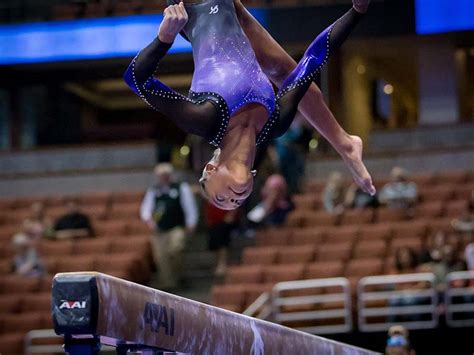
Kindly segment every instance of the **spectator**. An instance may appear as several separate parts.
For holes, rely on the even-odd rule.
[[[345,200],[345,204],[344,202],[345,207],[354,209],[365,208],[377,208],[379,205],[379,203],[377,195],[371,195],[365,192],[353,182],[346,193]]]
[[[323,203],[325,208],[328,213],[338,214],[342,213],[344,209],[345,191],[344,183],[342,174],[338,172],[332,172],[329,177],[328,181],[323,191]]]
[[[417,272],[417,268],[418,264],[417,256],[413,249],[409,247],[401,247],[396,251],[395,258],[395,268],[398,274],[406,274],[413,273]]]
[[[38,255],[35,245],[35,241],[25,234],[21,233],[17,233],[13,238],[12,243],[12,247],[14,251],[13,268],[13,272],[18,275],[28,277],[38,277],[43,275],[45,271],[42,262]]]
[[[54,227],[56,239],[65,239],[83,237],[90,237],[94,236],[94,232],[88,216],[81,212],[81,209],[76,199],[70,199],[65,202],[67,213],[59,218]]]
[[[416,352],[411,348],[409,340],[409,335],[408,330],[403,327],[404,326],[393,326],[389,329],[387,343],[385,353],[387,355],[416,355]]]
[[[454,229],[460,233],[473,234],[474,232],[474,189],[471,193],[471,197],[469,202],[468,207],[464,214],[457,218],[452,221],[452,225]]]
[[[447,238],[446,234],[442,231],[438,231],[430,236],[425,247],[420,254],[420,261],[422,264],[441,261],[443,252],[443,248],[447,245]]]
[[[418,196],[417,185],[413,182],[408,181],[406,173],[401,167],[394,167],[390,173],[391,181],[384,186],[381,191],[379,197],[380,202],[392,208],[409,209],[414,206],[417,201]]]
[[[177,287],[180,280],[180,274],[184,249],[186,244],[186,235],[194,234],[198,219],[198,213],[194,196],[189,185],[184,182],[178,183],[174,177],[174,167],[168,163],[162,163],[157,165],[154,171],[156,179],[156,184],[148,189],[142,203],[140,212],[141,218],[149,227],[153,234],[151,238],[153,257],[159,271],[159,287],[163,289],[172,289]]]
[[[268,177],[261,191],[262,201],[253,209],[247,215],[250,221],[261,224],[270,225],[280,225],[284,223],[287,215],[294,207],[288,195],[288,189],[287,184],[282,175],[275,174]]]
[[[36,202],[31,205],[31,213],[29,217],[24,220],[23,224],[23,228],[27,233],[36,235],[40,238],[50,238],[54,236],[54,231],[52,222],[46,215],[44,205],[40,202]]]
[[[224,276],[227,269],[227,264],[228,248],[230,244],[232,231],[235,227],[238,215],[238,210],[227,211],[219,209],[210,203],[206,203],[206,219],[208,228],[209,244],[209,250],[216,253],[217,263],[214,274],[218,277]]]

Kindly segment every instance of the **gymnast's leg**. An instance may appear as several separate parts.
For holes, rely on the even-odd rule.
[[[371,190],[372,185],[370,176],[362,161],[362,142],[359,137],[350,135],[339,125],[334,116],[325,103],[323,96],[316,84],[312,83],[299,104],[298,109],[309,123],[326,138],[341,156],[350,170],[356,182],[367,191]],[[281,87],[285,79],[296,66],[296,62],[272,37],[245,8],[240,1],[236,0],[235,4],[238,17],[242,27],[249,38],[260,65],[265,73],[277,86]],[[354,9],[360,13],[366,12],[369,0],[354,0]]]

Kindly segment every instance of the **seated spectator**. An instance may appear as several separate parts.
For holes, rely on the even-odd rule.
[[[367,208],[377,208],[379,205],[379,203],[377,195],[371,195],[365,192],[353,182],[346,193],[345,197],[345,201],[344,203],[345,207],[354,209]]]
[[[19,233],[13,237],[12,246],[14,252],[13,267],[12,266],[13,272],[17,275],[28,277],[37,277],[42,276],[45,272],[43,265],[38,255],[35,245],[35,241],[25,234]]]
[[[28,233],[37,235],[39,239],[44,238],[50,238],[54,236],[54,232],[52,222],[46,215],[44,205],[40,202],[36,202],[31,205],[31,213],[29,217],[24,220],[23,225],[23,229]]]
[[[83,237],[90,237],[94,236],[93,229],[88,216],[81,212],[80,207],[77,201],[73,199],[69,199],[71,200],[66,201],[66,205],[67,213],[58,219],[54,227],[55,235],[57,239],[63,239]]]
[[[238,216],[238,210],[227,211],[219,209],[210,203],[206,203],[206,220],[208,228],[209,244],[209,250],[216,253],[217,263],[214,273],[216,277],[221,277],[225,275],[227,268],[228,249],[230,244],[232,230],[235,228]]]
[[[411,348],[409,338],[409,333],[407,329],[402,326],[395,325],[391,327],[388,332],[388,336],[386,348],[385,353],[387,355],[416,355],[416,352]]]
[[[249,212],[247,216],[250,221],[261,224],[270,225],[282,225],[285,221],[287,215],[294,207],[288,195],[286,182],[282,175],[275,174],[268,177],[261,191],[262,200],[256,207]]]
[[[409,247],[401,247],[396,251],[395,258],[395,269],[398,274],[403,274],[416,273],[418,264],[417,256],[413,249]]]
[[[343,177],[341,173],[337,172],[332,172],[329,177],[328,181],[324,189],[322,198],[324,207],[328,213],[339,214],[343,212],[344,208],[345,196],[345,189]]]
[[[474,189],[471,193],[471,197],[467,209],[460,217],[453,220],[452,223],[453,228],[460,233],[474,233]]]
[[[383,187],[379,195],[379,199],[381,203],[386,205],[391,208],[408,209],[412,207],[416,204],[418,197],[417,185],[413,182],[408,181],[406,173],[401,167],[394,167],[390,173],[391,181]]]

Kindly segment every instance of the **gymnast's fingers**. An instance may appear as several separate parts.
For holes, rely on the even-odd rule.
[[[169,11],[169,15],[171,19],[174,19],[178,17],[177,12],[175,6],[177,5],[172,5],[168,7]]]

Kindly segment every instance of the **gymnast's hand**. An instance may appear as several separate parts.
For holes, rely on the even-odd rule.
[[[167,7],[164,11],[164,18],[159,30],[159,34],[158,36],[160,41],[166,43],[173,43],[175,39],[179,32],[183,29],[186,24],[188,20],[188,16],[182,0],[178,5],[171,5]]]

